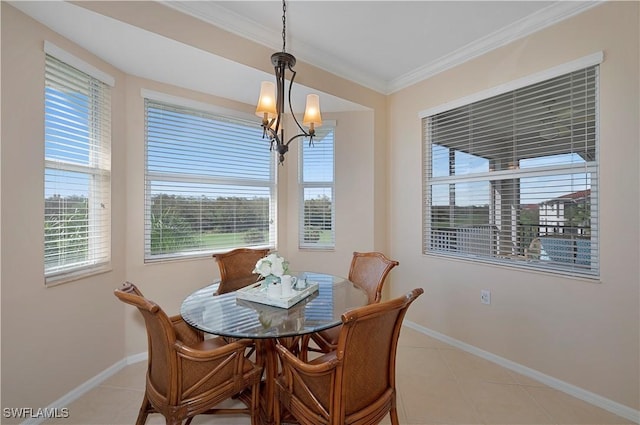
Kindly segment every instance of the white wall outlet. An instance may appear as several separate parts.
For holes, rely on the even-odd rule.
[[[491,304],[491,292],[488,290],[481,290],[481,303],[486,304]]]

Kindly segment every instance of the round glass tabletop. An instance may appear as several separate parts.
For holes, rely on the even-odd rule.
[[[345,278],[321,273],[304,272],[295,274],[305,276],[308,282],[318,282],[318,290],[289,308],[282,308],[238,298],[235,291],[215,296],[218,283],[207,286],[194,292],[183,301],[181,308],[181,314],[185,321],[196,328],[208,333],[229,337],[258,339],[267,338],[290,337],[318,331],[340,325],[342,313],[349,309],[367,305],[367,293]]]

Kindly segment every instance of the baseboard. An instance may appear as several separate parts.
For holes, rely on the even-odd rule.
[[[496,355],[438,332],[422,326],[405,319],[403,325],[429,336],[494,363],[540,382],[550,387],[558,390],[634,422],[640,424],[640,411],[634,409],[588,391],[507,359]]]
[[[147,360],[148,358],[148,352],[145,351],[128,357],[125,360],[127,365],[129,365],[143,361]]]
[[[54,412],[63,408],[67,408],[73,402],[94,388],[95,388],[127,366],[147,359],[149,353],[143,352],[125,358],[116,363],[77,387],[42,410],[48,412]],[[21,425],[39,425],[49,418],[41,417],[36,418],[30,418],[21,423]]]
[[[404,325],[417,331],[465,351],[509,369],[596,406],[636,423],[640,424],[640,411],[634,409],[588,391],[512,361],[450,337],[405,319]],[[45,409],[50,411],[67,407],[74,401],[112,376],[122,369],[127,366],[147,359],[147,352],[143,352],[125,358],[79,386],[52,403]],[[32,418],[25,421],[20,425],[39,425],[47,418]]]

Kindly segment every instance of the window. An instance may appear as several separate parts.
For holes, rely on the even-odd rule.
[[[425,167],[424,253],[479,260],[587,277],[599,275],[598,248],[598,131],[597,127],[598,89],[598,66],[594,65],[444,111],[423,116]]]
[[[316,129],[316,136],[311,147],[305,140],[300,140],[300,171],[299,175],[300,197],[302,204],[299,209],[300,213],[299,222],[299,247],[314,249],[331,249],[335,247],[335,200],[334,169],[334,137],[335,123],[325,122],[321,128]]]
[[[100,80],[48,54],[45,60],[45,158],[44,183],[45,212],[44,229],[44,256],[45,280],[47,284],[56,283],[110,269],[110,186],[111,150],[110,129],[111,125],[110,86]]]
[[[262,138],[262,129],[252,121],[223,116],[206,110],[206,105],[198,105],[198,109],[145,98],[146,191],[145,196],[145,261],[206,255],[239,247],[275,247],[275,165],[273,154]]]

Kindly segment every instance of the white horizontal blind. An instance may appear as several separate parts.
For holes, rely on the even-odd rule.
[[[110,262],[110,236],[111,120],[110,87],[98,80],[66,64],[47,54],[45,69],[45,170],[44,174],[45,198],[45,241],[44,258],[46,283],[54,283],[74,276],[93,272],[108,267]]]
[[[300,213],[299,222],[299,247],[313,249],[330,249],[335,247],[335,188],[334,167],[335,163],[334,144],[335,126],[325,122],[322,127],[316,130],[316,134],[312,146],[304,140],[300,140],[300,170],[299,175],[301,204],[299,208]]]
[[[145,260],[152,260],[209,254],[239,247],[275,247],[275,170],[273,156],[262,138],[262,128],[253,122],[218,115],[188,107],[175,105],[145,98],[146,191],[145,196]]]
[[[423,121],[425,140],[425,201],[424,252],[498,262],[583,276],[599,275],[598,244],[598,176],[597,86],[598,65],[587,68],[427,117]]]

